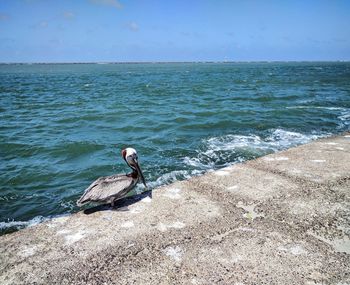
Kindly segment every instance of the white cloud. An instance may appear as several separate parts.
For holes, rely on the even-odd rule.
[[[40,21],[42,22],[38,23],[37,27],[43,28],[47,28],[48,26],[48,22],[46,21]]]
[[[139,30],[139,26],[136,24],[138,23],[136,23],[132,21],[133,22],[130,22],[126,24],[126,28],[130,30],[131,31],[135,32]]]
[[[41,21],[31,26],[30,27],[30,28],[37,29],[44,29],[48,27],[49,25],[50,24],[46,21],[44,20],[42,21]]]
[[[123,7],[121,3],[117,0],[89,0],[89,2],[94,4],[108,6],[113,7],[117,9],[121,9]]]
[[[75,14],[73,12],[69,11],[64,11],[62,14],[63,17],[68,20],[71,20],[75,18]]]

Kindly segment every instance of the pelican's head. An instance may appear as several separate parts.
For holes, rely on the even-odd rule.
[[[122,150],[122,156],[124,160],[125,160],[129,167],[136,171],[141,179],[142,182],[145,186],[147,188],[143,174],[141,170],[138,162],[138,158],[136,150],[133,148],[127,148]]]

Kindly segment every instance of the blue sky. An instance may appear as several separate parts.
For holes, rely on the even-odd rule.
[[[287,60],[350,60],[350,1],[328,0],[313,1],[309,0],[284,1],[258,0],[225,1],[215,0],[172,0],[59,0],[0,0],[0,62],[75,62],[128,61],[220,61]]]

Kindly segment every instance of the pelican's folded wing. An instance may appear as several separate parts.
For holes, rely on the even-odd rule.
[[[133,188],[137,181],[131,177],[124,175],[111,175],[113,176],[101,177],[99,178],[90,185],[85,191],[81,198],[77,201],[77,205],[80,206],[88,202],[111,202],[108,200],[116,200],[121,198],[129,192]]]

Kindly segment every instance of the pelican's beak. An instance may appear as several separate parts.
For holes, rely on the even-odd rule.
[[[145,180],[145,179],[142,172],[137,160],[135,158],[134,160],[134,164],[138,173],[140,176],[141,180],[147,190],[147,186]]]

